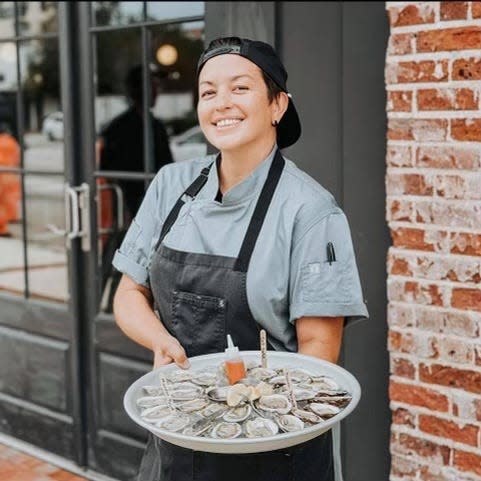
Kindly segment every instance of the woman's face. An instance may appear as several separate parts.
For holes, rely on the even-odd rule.
[[[208,60],[202,69],[199,78],[199,100],[197,109],[200,126],[210,143],[221,151],[235,151],[269,142],[272,146],[276,137],[276,131],[272,124],[273,120],[280,120],[278,104],[275,100],[269,105],[267,89],[261,70],[252,62],[239,55],[233,54],[223,54]]]

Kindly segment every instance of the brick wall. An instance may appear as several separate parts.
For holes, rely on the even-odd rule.
[[[481,480],[481,112],[481,2],[386,2],[391,29],[385,68],[388,124],[386,189],[387,193],[386,215],[392,238],[387,264],[388,274],[388,308],[392,426],[391,449],[392,457],[391,480],[456,481]]]

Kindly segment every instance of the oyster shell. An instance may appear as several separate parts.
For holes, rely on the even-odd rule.
[[[189,381],[191,381],[192,377],[192,373],[186,370],[179,369],[170,374],[167,378],[171,383],[179,383]]]
[[[191,413],[194,412],[199,411],[207,406],[208,402],[207,400],[200,398],[199,399],[195,399],[183,402],[178,404],[177,407],[180,411],[187,413]]]
[[[192,377],[191,381],[197,385],[202,386],[213,386],[215,385],[217,380],[217,376],[216,372],[208,371],[203,371],[201,372],[197,372],[192,375]]]
[[[257,408],[270,412],[275,412],[281,414],[286,414],[292,409],[292,405],[287,396],[280,394],[271,394],[273,395],[261,396],[257,403]]]
[[[273,421],[266,418],[257,417],[245,422],[244,427],[245,433],[247,437],[265,437],[272,436],[278,433],[279,428],[277,424]]]
[[[243,384],[235,384],[229,388],[228,387],[227,394],[227,402],[228,406],[233,407],[237,406],[243,402],[249,399],[249,394],[250,396],[251,391],[250,387]]]
[[[206,393],[207,397],[213,401],[220,402],[225,402],[227,399],[227,395],[229,388],[228,386],[224,386],[220,387],[212,387],[206,390]]]
[[[277,375],[277,371],[268,368],[256,367],[248,372],[249,377],[251,377],[257,380],[258,381],[264,381]]]
[[[193,400],[197,398],[202,397],[203,391],[202,387],[196,385],[189,382],[184,382],[180,383],[174,384],[169,388],[169,392],[172,399],[176,401],[182,401]]]
[[[163,405],[167,404],[166,397],[164,396],[144,396],[137,399],[136,403],[139,408],[143,408],[155,406]]]
[[[200,411],[200,414],[205,417],[210,418],[210,417],[220,415],[227,411],[227,407],[221,404],[215,403],[209,403],[205,408]]]
[[[146,385],[148,386],[143,386],[142,389],[148,397],[149,396],[163,396],[164,394],[163,390],[160,386]]]
[[[164,429],[168,431],[175,432],[182,430],[187,427],[190,422],[190,416],[186,414],[178,413],[176,412],[159,420],[155,425],[159,428]]]
[[[309,403],[308,407],[312,412],[324,419],[330,418],[340,412],[340,408],[329,404],[323,403]]]
[[[304,422],[296,416],[288,414],[284,414],[276,418],[276,421],[282,431],[287,432],[291,432],[301,430],[304,428]]]
[[[292,409],[292,414],[300,419],[305,422],[312,423],[310,424],[315,424],[319,423],[323,421],[323,419],[314,413],[310,411],[299,409],[294,409],[293,411]]]
[[[252,409],[250,405],[244,405],[237,407],[233,408],[224,413],[223,419],[228,422],[239,422],[243,421],[249,417],[251,413]]]
[[[213,427],[211,434],[212,437],[222,439],[230,439],[238,437],[242,433],[242,429],[241,425],[235,422],[220,422]]]
[[[140,415],[145,422],[154,423],[167,416],[172,414],[172,410],[169,406],[165,405],[160,405],[158,406],[154,406],[147,408],[142,411]]]

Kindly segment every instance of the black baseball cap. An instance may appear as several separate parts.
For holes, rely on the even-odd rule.
[[[280,148],[285,148],[295,143],[299,138],[301,134],[301,126],[299,117],[291,96],[288,92],[286,84],[288,76],[287,72],[272,46],[264,42],[236,37],[225,37],[226,45],[214,46],[222,39],[217,39],[212,41],[202,54],[199,60],[197,68],[197,79],[202,68],[208,60],[216,56],[226,54],[237,54],[242,56],[254,63],[267,75],[276,83],[278,87],[288,94],[289,98],[288,107],[277,127],[277,143]]]

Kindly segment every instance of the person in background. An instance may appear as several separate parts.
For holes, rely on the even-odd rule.
[[[114,311],[117,324],[127,336],[153,352],[154,368],[173,362],[184,369],[189,367],[189,357],[225,351],[227,333],[240,350],[259,350],[259,329],[266,329],[269,349],[299,353],[334,362],[338,361],[344,325],[368,316],[362,293],[349,226],[345,215],[329,192],[282,154],[280,149],[293,145],[301,135],[300,120],[286,84],[288,74],[273,48],[267,43],[236,37],[213,40],[201,56],[197,67],[199,100],[197,110],[200,125],[207,139],[219,151],[215,154],[163,167],[153,180],[120,249],[116,252],[113,264],[123,275],[114,299]],[[138,481],[332,481],[340,478],[335,469],[331,435],[330,430],[312,440],[287,449],[243,455],[198,452],[178,447],[150,435],[140,468]],[[317,161],[324,161],[320,150]]]
[[[129,108],[111,120],[107,126],[102,129],[96,144],[97,165],[99,170],[110,171],[144,172],[144,94],[141,65],[135,65],[128,71],[125,81],[126,92],[129,102]],[[124,225],[128,226],[139,207],[145,192],[144,181],[99,178],[98,183],[100,202],[100,228],[109,233],[101,235],[103,249],[102,256],[102,288],[103,292],[102,311],[111,312],[113,295],[120,279],[119,273],[112,269],[111,262],[115,251],[119,246],[126,232]],[[148,118],[150,123],[152,144],[149,150],[152,170],[156,172],[163,166],[173,162],[173,158],[169,145],[169,139],[164,124],[149,111]],[[161,92],[161,82],[168,74],[153,64],[149,64],[150,108],[154,106],[157,95]],[[125,219],[115,219],[113,190],[105,188],[113,184],[121,188]]]
[[[0,172],[0,236],[7,237],[11,235],[9,228],[9,223],[19,220],[21,193],[21,184],[20,175],[7,172]],[[20,147],[16,139],[12,134],[8,124],[4,122],[0,122],[0,166],[12,168],[13,167],[17,168],[20,164]]]

